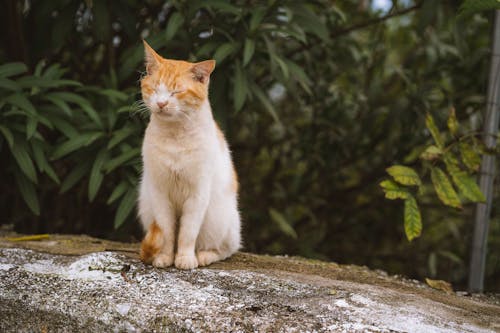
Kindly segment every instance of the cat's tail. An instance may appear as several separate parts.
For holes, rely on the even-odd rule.
[[[141,244],[140,259],[144,262],[149,264],[153,262],[154,257],[158,254],[163,245],[164,239],[162,231],[158,225],[154,220],[150,225],[148,230]]]

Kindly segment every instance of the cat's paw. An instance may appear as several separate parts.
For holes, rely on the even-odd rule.
[[[175,267],[179,269],[192,269],[198,267],[198,261],[196,257],[188,255],[183,255],[185,256],[176,256],[175,261]]]
[[[197,253],[197,257],[199,266],[206,266],[220,259],[220,254],[215,251],[198,251]]]
[[[162,254],[158,254],[153,260],[152,265],[155,267],[161,268],[165,268],[173,265],[174,261],[174,256],[172,255]]]

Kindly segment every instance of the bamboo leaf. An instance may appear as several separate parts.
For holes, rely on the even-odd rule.
[[[243,106],[245,102],[248,88],[246,78],[239,64],[237,64],[235,69],[234,78],[233,93],[234,105],[235,111],[239,111]]]
[[[165,40],[168,41],[172,39],[175,35],[184,22],[184,18],[179,12],[176,12],[172,13],[167,24],[167,26],[165,32]]]
[[[382,188],[384,190],[385,196],[386,198],[391,200],[398,199],[407,199],[410,195],[407,189],[401,186],[395,182],[391,180],[384,180],[379,184]]]
[[[108,174],[109,173],[118,167],[123,165],[130,160],[139,156],[141,151],[140,148],[134,148],[129,150],[117,157],[112,159],[107,162],[104,168],[106,173]]]
[[[12,148],[14,143],[14,138],[12,133],[9,128],[6,127],[2,125],[0,125],[0,131],[8,142],[10,148]]]
[[[274,120],[278,123],[280,122],[277,114],[273,105],[269,99],[259,86],[255,85],[257,84],[251,84],[251,89],[253,93],[269,113]]]
[[[436,144],[440,149],[444,148],[444,142],[438,129],[435,123],[434,119],[430,113],[427,113],[425,123],[426,121],[426,126],[427,128],[430,132]]]
[[[70,189],[80,180],[85,176],[90,169],[91,167],[91,161],[86,161],[86,162],[78,164],[76,166],[66,177],[61,185],[60,192],[60,193],[64,193],[68,191]]]
[[[117,210],[115,217],[114,224],[114,228],[117,229],[123,224],[126,219],[130,214],[135,206],[136,199],[137,195],[135,189],[129,189],[123,197]]]
[[[108,156],[108,148],[104,148],[100,150],[95,159],[91,170],[90,175],[88,187],[88,194],[89,202],[93,201],[102,183],[104,177],[102,172],[103,166]]]
[[[258,27],[261,23],[266,14],[266,12],[265,8],[258,8],[252,11],[252,16],[249,23],[249,30],[250,32],[254,32]]]
[[[26,142],[21,143],[15,142],[11,150],[13,156],[21,170],[28,178],[32,182],[36,184],[37,182],[37,176],[35,168],[28,152],[28,147]]]
[[[35,117],[37,113],[36,110],[31,102],[23,95],[19,93],[16,93],[5,98],[5,101],[11,104],[16,106],[20,109],[26,111],[26,113],[30,116]]]
[[[0,77],[8,77],[13,76],[24,73],[28,70],[27,66],[23,63],[17,62],[13,62],[15,63],[8,63],[0,66]]]
[[[136,132],[137,132],[138,128],[132,127],[125,127],[121,129],[114,132],[112,137],[107,146],[108,149],[111,149],[117,145],[128,137],[132,134]]]
[[[281,231],[285,234],[295,239],[299,238],[298,237],[297,233],[282,214],[273,208],[269,208],[269,213],[271,218],[273,222],[275,222]]]
[[[404,210],[404,227],[406,236],[409,241],[411,241],[415,238],[421,235],[422,228],[422,224],[420,211],[417,202],[413,196],[409,195],[405,201]]]
[[[440,200],[446,205],[457,208],[462,208],[461,202],[450,181],[446,174],[438,167],[433,167],[431,171],[431,179],[434,186],[436,192]]]
[[[245,41],[243,55],[243,66],[245,66],[249,63],[253,56],[255,49],[255,42],[251,39],[247,38]]]
[[[15,174],[15,178],[18,185],[19,190],[23,199],[32,212],[36,215],[40,215],[40,208],[38,198],[34,184],[27,179],[23,174],[16,172]]]
[[[103,136],[103,133],[99,132],[90,132],[71,138],[60,145],[56,148],[52,155],[51,159],[53,160],[61,158],[74,151],[78,149],[89,145],[99,138]]]
[[[126,181],[121,181],[118,186],[114,189],[107,201],[108,206],[109,205],[111,204],[124,194],[130,186],[129,185]]]
[[[224,59],[229,56],[235,53],[239,47],[239,43],[235,42],[227,42],[218,47],[213,57],[217,64],[221,64]]]
[[[399,165],[395,165],[386,169],[389,175],[390,175],[399,183],[405,185],[413,185],[420,186],[421,182],[420,178],[416,172],[411,168],[405,166]]]

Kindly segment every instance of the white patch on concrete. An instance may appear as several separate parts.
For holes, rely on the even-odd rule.
[[[124,303],[120,304],[117,304],[116,307],[117,312],[121,314],[119,315],[126,316],[130,310],[131,306],[131,304],[129,303]]]
[[[337,300],[333,303],[338,307],[346,308],[351,306],[343,299],[340,299],[338,300]]]
[[[0,270],[8,270],[15,267],[15,265],[9,264],[0,264]]]

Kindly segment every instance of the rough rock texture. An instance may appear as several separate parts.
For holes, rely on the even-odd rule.
[[[200,332],[210,331],[225,332],[482,332],[500,332],[500,306],[497,298],[459,296],[434,290],[418,282],[389,276],[382,272],[355,266],[348,266],[296,258],[261,256],[241,252],[228,260],[203,269],[181,271],[173,268],[159,269],[143,265],[137,258],[138,245],[111,242],[83,236],[63,236],[51,235],[47,240],[35,242],[12,242],[0,237],[0,332],[88,332],[133,331]]]

